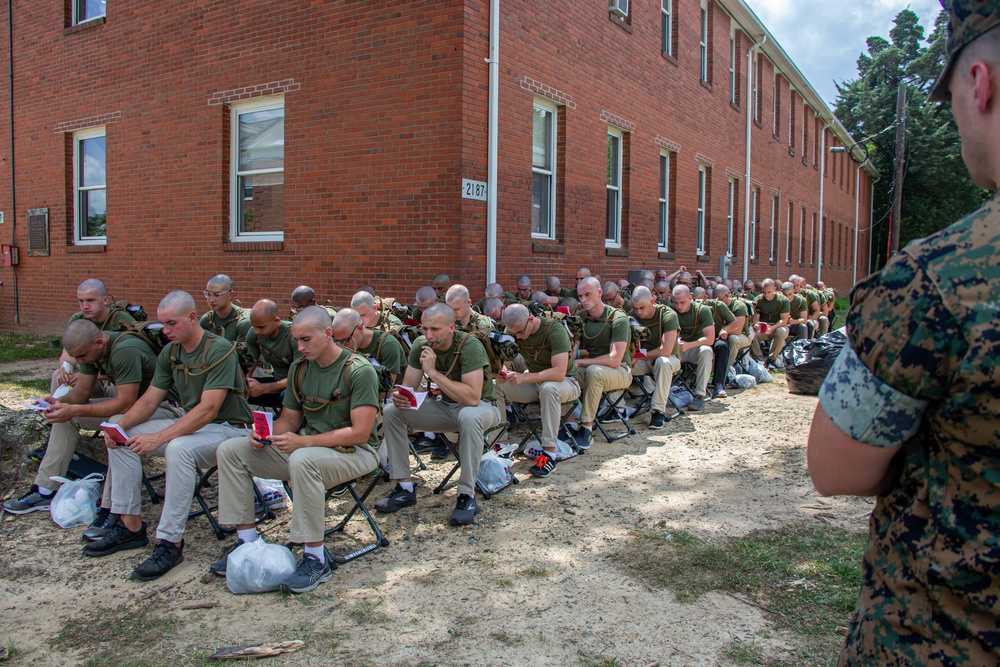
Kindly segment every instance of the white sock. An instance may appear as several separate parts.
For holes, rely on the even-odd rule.
[[[50,496],[54,494],[56,490],[49,489],[45,487],[38,485],[37,488],[39,493],[44,496]]]
[[[312,547],[314,546],[304,546],[304,553],[308,554],[313,556],[322,562],[326,562],[323,545]]]
[[[588,426],[586,425],[582,425],[582,428],[588,431],[592,431],[593,429],[593,425]]]
[[[424,432],[424,436],[427,438],[432,440],[435,439],[436,435],[434,432]]]
[[[403,489],[409,493],[411,493],[415,490],[412,482],[398,482],[398,485]]]
[[[242,540],[246,543],[250,543],[256,541],[259,537],[255,528],[251,528],[247,529],[237,529],[237,535],[238,539]]]

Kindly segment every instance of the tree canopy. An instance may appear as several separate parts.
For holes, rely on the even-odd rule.
[[[866,148],[870,160],[881,175],[875,185],[872,235],[873,271],[885,264],[894,189],[895,122],[897,90],[900,83],[907,86],[906,117],[906,164],[902,196],[900,248],[911,240],[927,236],[951,224],[980,204],[989,195],[971,180],[961,157],[961,142],[949,103],[927,104],[927,98],[944,66],[947,14],[942,10],[936,18],[933,32],[927,39],[916,12],[906,9],[898,13],[888,37],[872,36],[867,39],[867,54],[861,54],[857,61],[858,79],[837,84],[836,114],[855,139]]]

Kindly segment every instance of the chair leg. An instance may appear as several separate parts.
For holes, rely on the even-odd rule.
[[[631,425],[627,416],[623,414],[619,410],[619,404],[623,402],[627,392],[624,389],[615,401],[609,401],[609,395],[615,392],[605,392],[602,396],[598,404],[597,415],[606,414],[614,415],[611,422],[620,422],[624,428],[622,432],[613,435],[607,430],[599,417],[595,419],[595,424],[606,439],[608,443],[612,442],[636,433],[635,429]],[[602,404],[606,406],[603,414],[601,408]]]
[[[380,529],[377,523],[365,505],[365,501],[378,483],[379,479],[377,474],[372,476],[372,480],[362,494],[358,494],[353,481],[346,485],[348,492],[354,500],[354,504],[341,521],[333,527],[324,531],[324,536],[343,531],[346,525],[356,512],[360,511],[365,518],[376,540],[344,556],[334,555],[324,544],[324,549],[328,559],[332,564],[341,565],[382,547],[388,546],[389,542]],[[331,489],[327,496],[328,497],[337,489]]]

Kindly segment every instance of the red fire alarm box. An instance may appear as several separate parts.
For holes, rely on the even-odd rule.
[[[19,247],[5,244],[0,247],[0,257],[2,257],[2,262],[0,265],[4,267],[17,266],[19,262],[19,257],[18,248]]]

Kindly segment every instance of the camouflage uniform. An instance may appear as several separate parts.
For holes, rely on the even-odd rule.
[[[853,439],[878,447],[900,447],[901,472],[892,490],[878,499],[870,520],[870,534],[863,560],[860,596],[839,665],[983,665],[1000,663],[1000,448],[1000,339],[997,335],[997,305],[1000,301],[1000,269],[994,259],[1000,255],[1000,199],[995,195],[987,204],[958,223],[926,239],[910,244],[879,273],[863,280],[854,291],[848,319],[849,341],[820,391],[821,406],[837,426]]]

